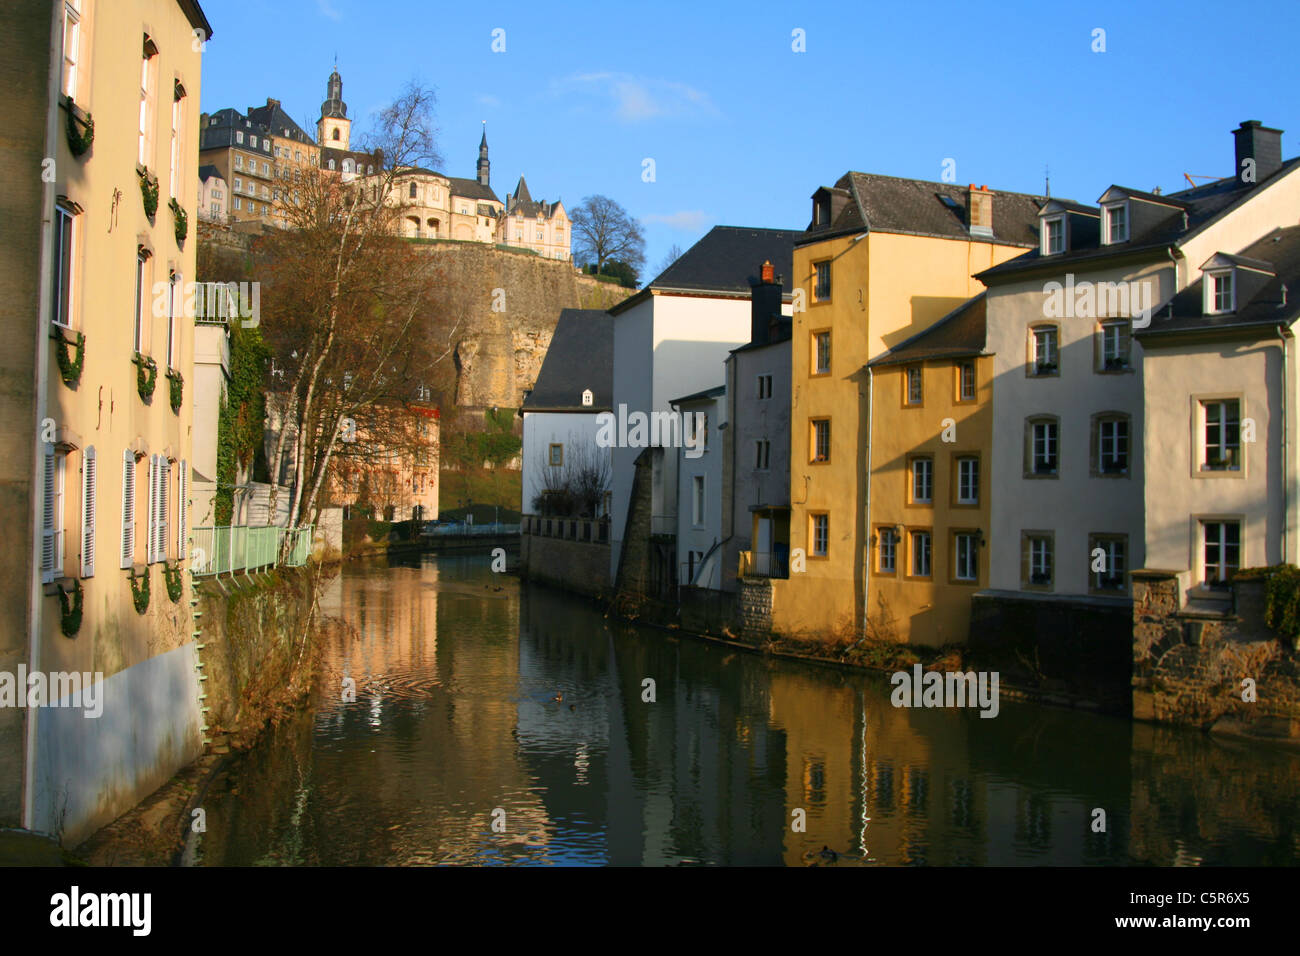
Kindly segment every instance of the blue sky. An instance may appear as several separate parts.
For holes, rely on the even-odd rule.
[[[1284,129],[1283,155],[1300,155],[1300,122],[1295,49],[1300,7],[1294,0],[1233,6],[1203,2],[943,2],[819,4],[803,13],[776,3],[431,4],[424,0],[277,0],[270,4],[200,0],[215,32],[203,59],[202,109],[260,106],[271,95],[312,134],[336,53],[354,132],[414,78],[435,88],[444,173],[472,178],[482,120],[487,120],[494,190],[504,199],[522,172],[535,199],[562,198],[570,209],[586,195],[603,192],[625,206],[647,229],[647,268],[653,270],[674,242],[686,249],[714,224],[804,228],[810,217],[810,194],[850,169],[939,181],[944,159],[955,159],[956,182],[1041,194],[1049,165],[1053,195],[1092,202],[1112,183],[1173,191],[1185,185],[1184,173],[1226,177],[1234,172],[1231,130],[1246,118]],[[493,30],[504,29],[505,52],[492,52]],[[655,161],[655,182],[641,179],[645,158]],[[1092,52],[1096,28],[1105,30],[1105,52]],[[792,51],[795,29],[804,30],[806,52]]]

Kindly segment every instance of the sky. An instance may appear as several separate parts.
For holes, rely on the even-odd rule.
[[[203,57],[202,110],[247,109],[274,97],[312,135],[336,56],[354,137],[412,80],[434,88],[444,174],[473,178],[483,120],[487,123],[493,189],[503,201],[523,174],[534,199],[562,199],[569,210],[592,193],[610,196],[644,224],[648,282],[673,244],[686,249],[716,224],[801,229],[809,224],[812,192],[850,170],[941,181],[947,159],[956,182],[1042,195],[1049,169],[1052,195],[1092,203],[1112,184],[1171,192],[1188,185],[1183,175],[1222,177],[1234,174],[1232,129],[1248,118],[1285,130],[1283,156],[1300,155],[1300,104],[1295,43],[1300,4],[1292,0],[1235,5],[1198,0],[1071,3],[1039,0],[818,3],[803,10],[777,3],[430,4],[427,0],[199,0],[214,30]]]

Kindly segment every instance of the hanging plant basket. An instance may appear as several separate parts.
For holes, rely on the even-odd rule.
[[[174,603],[178,603],[182,595],[183,588],[182,573],[179,564],[169,564],[164,565],[163,573],[168,597]]]
[[[179,413],[183,398],[184,379],[180,371],[173,369],[169,369],[166,375],[169,382],[169,400],[173,412]]]
[[[135,353],[131,361],[137,366],[137,388],[140,396],[146,403],[150,401],[156,385],[157,369],[156,362],[150,357],[145,356],[140,353]]]
[[[74,156],[82,156],[90,149],[94,138],[94,127],[93,118],[78,107],[70,95],[66,98],[67,118],[66,132],[69,146]]]
[[[56,341],[55,355],[63,382],[70,387],[74,387],[78,384],[83,367],[85,352],[85,334],[79,331],[73,333],[73,338],[69,339],[67,333],[56,326],[52,334]]]
[[[159,199],[159,186],[157,177],[146,167],[138,167],[137,171],[140,178],[143,206],[147,216],[151,223],[155,220]]]
[[[79,581],[74,579],[74,583],[71,597],[59,586],[58,593],[61,609],[61,631],[67,637],[72,638],[78,633],[82,622],[83,613],[83,591]]]
[[[188,221],[186,212],[175,198],[169,199],[169,205],[174,217],[174,225],[175,237],[178,245],[182,245],[188,234]]]
[[[149,569],[146,565],[144,572],[138,577],[133,569],[129,576],[134,606],[137,613],[142,615],[147,611],[150,601],[150,580]]]

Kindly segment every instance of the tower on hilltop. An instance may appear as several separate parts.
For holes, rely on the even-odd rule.
[[[346,105],[342,98],[342,79],[336,67],[329,76],[327,88],[327,98],[322,104],[320,118],[317,125],[317,141],[321,147],[337,149],[345,151],[349,150],[351,121],[347,118]]]

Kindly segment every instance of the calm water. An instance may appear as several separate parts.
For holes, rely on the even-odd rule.
[[[977,711],[894,709],[886,678],[779,661],[610,622],[588,602],[491,573],[488,556],[427,556],[415,566],[349,568],[333,581],[321,607],[344,622],[325,636],[325,675],[311,709],[277,727],[215,783],[204,801],[208,825],[187,856],[204,865],[605,864],[803,864],[826,845],[850,863],[925,865],[1297,864],[1300,860],[1300,753],[1004,700],[997,719],[980,719]],[[356,679],[356,702],[342,703],[343,677]],[[1106,810],[1106,833],[1090,830],[1094,807]],[[642,701],[645,678],[655,680],[656,701]],[[806,832],[792,830],[796,810],[805,811]]]

